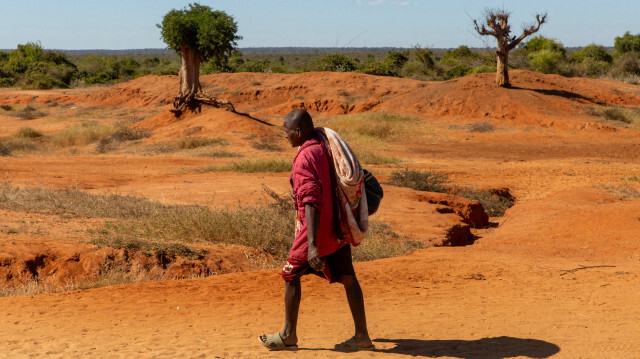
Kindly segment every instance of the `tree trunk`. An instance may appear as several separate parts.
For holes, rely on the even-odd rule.
[[[508,72],[508,54],[510,49],[508,44],[503,40],[498,39],[497,50],[496,52],[497,56],[497,65],[496,82],[498,86],[505,87],[510,87]]]
[[[181,46],[181,56],[182,64],[179,72],[180,80],[180,91],[179,96],[175,98],[173,103],[174,107],[173,111],[177,118],[180,116],[185,108],[192,111],[200,111],[202,104],[213,106],[218,108],[223,107],[235,113],[234,105],[227,100],[218,100],[214,97],[203,92],[199,80],[199,74],[201,58],[200,52],[192,50],[186,46]]]
[[[187,102],[192,99],[202,89],[199,81],[200,59],[200,53],[182,45],[181,52],[182,63],[180,71],[180,98]]]
[[[508,56],[505,52],[504,54],[498,54],[497,59],[497,65],[496,82],[498,86],[505,87],[510,87],[508,71]]]

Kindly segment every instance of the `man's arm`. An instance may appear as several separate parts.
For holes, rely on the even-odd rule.
[[[321,271],[324,269],[324,261],[319,257],[319,253],[316,240],[317,238],[318,230],[320,219],[320,213],[314,206],[310,204],[305,204],[305,217],[307,226],[308,254],[308,261],[311,266],[314,270]]]

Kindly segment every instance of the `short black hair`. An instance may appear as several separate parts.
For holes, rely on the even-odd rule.
[[[303,133],[308,133],[314,129],[313,121],[310,115],[306,110],[302,109],[298,109],[290,112],[285,116],[284,121],[288,123],[292,128],[300,128]]]

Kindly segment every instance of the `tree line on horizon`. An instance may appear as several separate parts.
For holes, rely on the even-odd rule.
[[[496,73],[498,63],[495,49],[472,49],[464,45],[453,49],[443,50],[416,46],[411,49],[394,49],[383,51],[373,51],[369,49],[361,51],[337,52],[307,51],[296,53],[276,53],[242,52],[229,45],[215,57],[198,64],[201,74],[211,74],[225,72],[296,73],[314,71],[357,72],[373,75],[400,77],[431,81],[447,80],[476,73]],[[0,87],[16,87],[26,89],[66,88],[120,82],[146,75],[177,75],[181,64],[181,58],[173,53],[162,55],[124,55],[84,54],[68,55],[60,51],[46,50],[38,41],[19,45],[12,52],[0,51]],[[613,49],[594,44],[575,49],[568,49],[558,40],[542,36],[531,37],[528,41],[519,42],[509,53],[508,69],[521,69],[570,77],[610,78],[636,84],[640,83],[640,35],[627,32],[621,36],[616,37]],[[173,44],[174,51],[180,51],[180,45]],[[226,16],[225,21],[233,23],[233,19]]]

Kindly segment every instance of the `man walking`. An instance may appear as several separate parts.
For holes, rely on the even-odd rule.
[[[301,296],[301,287],[300,278],[307,274],[314,274],[327,279],[331,283],[339,282],[344,286],[355,327],[354,337],[336,345],[334,349],[347,351],[362,350],[369,350],[374,348],[367,329],[363,295],[353,268],[350,245],[339,239],[335,225],[331,165],[328,160],[326,150],[316,132],[310,114],[304,110],[295,110],[285,116],[283,125],[286,137],[293,147],[300,146],[294,159],[290,182],[293,189],[295,206],[297,213],[295,238],[287,262],[282,270],[282,276],[285,282],[285,327],[278,333],[259,336],[260,344],[272,350],[296,350],[298,341],[296,329]]]

